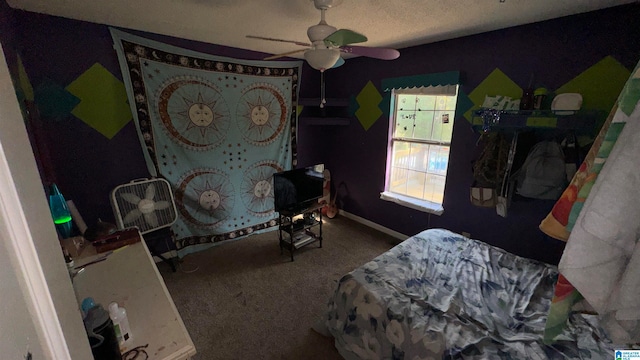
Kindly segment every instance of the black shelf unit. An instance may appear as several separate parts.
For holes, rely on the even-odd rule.
[[[491,131],[505,131],[523,129],[545,129],[572,130],[583,133],[590,134],[594,133],[600,120],[604,120],[606,115],[602,111],[592,110],[569,111],[565,110],[551,111],[553,110],[510,110],[480,109],[473,112],[472,121],[473,128],[478,131],[484,131],[488,128]]]
[[[339,98],[326,98],[325,101],[326,101],[325,106],[332,107],[349,107],[349,99]],[[321,102],[321,98],[301,98],[298,100],[298,104],[304,106],[319,106]]]
[[[291,261],[294,261],[294,252],[299,249],[307,245],[318,242],[321,249],[322,245],[322,212],[320,211],[324,204],[316,204],[307,208],[288,211],[279,211],[279,244],[282,255],[284,249],[290,251]]]
[[[350,124],[351,120],[348,113],[349,99],[333,98],[326,98],[326,102],[322,108],[320,106],[322,100],[319,98],[304,98],[298,100],[298,104],[304,106],[304,108],[298,118],[305,124],[312,125],[332,125],[345,126]]]

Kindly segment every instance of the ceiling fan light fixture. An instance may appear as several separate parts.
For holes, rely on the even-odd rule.
[[[325,23],[321,23],[312,26],[307,29],[307,35],[309,39],[312,43],[318,41],[322,41],[330,35],[336,32],[337,28],[334,27]]]
[[[311,0],[314,2],[314,6],[318,9],[320,10],[325,9],[325,10],[339,5],[344,1],[342,0]]]
[[[323,48],[319,49],[308,50],[304,54],[304,56],[309,65],[313,68],[320,71],[324,71],[333,67],[337,62],[340,57],[340,50],[333,48]]]
[[[306,61],[312,68],[323,72],[328,69],[340,66],[344,63],[344,59],[339,56],[343,52],[383,60],[392,60],[398,58],[400,54],[397,50],[384,48],[357,46],[351,45],[368,41],[366,36],[351,30],[345,29],[339,29],[328,24],[325,19],[325,14],[327,10],[341,4],[343,0],[309,0],[313,2],[316,9],[320,10],[321,18],[318,24],[310,26],[307,30],[307,35],[311,44],[296,41],[249,35],[247,37],[265,40],[292,43],[301,46],[307,47],[307,49],[296,50],[278,54],[264,58],[264,60],[271,60],[295,54],[304,51],[304,57]]]

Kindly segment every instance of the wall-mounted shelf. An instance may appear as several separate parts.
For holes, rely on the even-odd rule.
[[[301,124],[310,125],[337,126],[345,126],[350,124],[351,119],[348,113],[349,99],[335,98],[327,98],[323,108],[320,107],[321,102],[321,98],[302,98],[298,100],[298,104],[304,107],[299,117]]]
[[[325,101],[326,101],[325,106],[328,107],[349,107],[349,99],[339,98],[326,98]],[[318,107],[321,103],[321,98],[298,98],[298,104],[304,106],[311,106]]]
[[[537,129],[577,130],[589,133],[594,132],[599,119],[604,119],[605,114],[601,111],[593,110],[567,111],[537,110],[508,110],[480,109],[473,112],[472,123],[473,128],[480,131],[491,130],[498,130]]]

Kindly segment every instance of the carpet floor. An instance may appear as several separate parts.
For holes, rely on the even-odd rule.
[[[328,360],[341,358],[334,346],[333,338],[324,337],[310,329],[325,313],[327,302],[342,276],[398,244],[400,240],[341,216],[325,220],[323,226],[323,247],[319,248],[316,242],[296,251],[293,263],[287,250],[281,255],[278,243],[278,232],[274,231],[223,244],[183,257],[176,272],[172,272],[167,264],[158,263],[158,267],[197,350],[196,360],[229,359],[279,359],[283,360],[314,359]]]

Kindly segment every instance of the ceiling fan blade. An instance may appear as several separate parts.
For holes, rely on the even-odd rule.
[[[308,43],[291,40],[287,40],[274,38],[264,37],[260,36],[246,35],[247,38],[257,39],[262,40],[273,41],[291,43],[301,46],[305,46],[309,47],[312,45]]]
[[[384,60],[393,60],[399,57],[400,55],[399,51],[394,49],[386,48],[369,47],[357,46],[341,46],[340,48],[342,52],[348,53]]]
[[[271,60],[283,57],[301,52],[308,50],[309,49],[300,49],[296,50],[284,53],[274,55],[267,57],[266,57],[262,60]]]
[[[323,40],[327,46],[340,46],[357,43],[365,42],[368,40],[366,36],[347,29],[339,29],[328,36]]]
[[[342,66],[345,62],[345,61],[341,56],[336,63],[332,68],[336,68]]]

